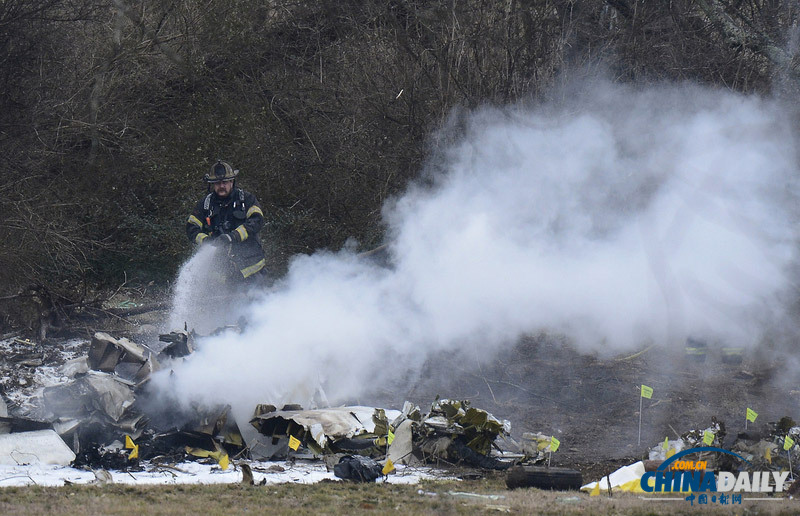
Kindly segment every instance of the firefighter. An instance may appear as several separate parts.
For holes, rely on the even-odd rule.
[[[230,271],[234,278],[244,280],[260,276],[264,273],[265,259],[263,250],[258,240],[257,234],[264,224],[264,216],[258,201],[253,194],[236,187],[235,179],[239,171],[232,168],[230,164],[219,159],[204,177],[209,193],[197,203],[186,224],[187,237],[197,245],[212,245],[221,248],[230,259],[229,264],[234,270]]]

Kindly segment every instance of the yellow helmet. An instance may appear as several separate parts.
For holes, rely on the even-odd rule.
[[[210,172],[205,175],[204,178],[205,182],[212,183],[229,180],[233,180],[239,172],[239,170],[234,170],[229,163],[219,160],[211,167]]]

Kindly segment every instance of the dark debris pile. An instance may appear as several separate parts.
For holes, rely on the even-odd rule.
[[[505,469],[515,462],[542,460],[539,449],[532,454],[519,449],[510,437],[510,422],[499,420],[484,410],[472,407],[468,401],[436,399],[426,413],[407,401],[401,411],[370,407],[337,407],[309,410],[290,404],[279,410],[271,405],[258,405],[248,427],[241,430],[230,415],[230,406],[182,408],[153,402],[150,382],[151,374],[196,351],[195,334],[184,331],[159,336],[165,347],[158,352],[124,338],[117,339],[103,332],[96,332],[89,344],[77,342],[44,352],[28,341],[10,342],[3,366],[9,371],[3,382],[32,386],[24,403],[11,401],[11,416],[0,412],[0,434],[52,428],[75,454],[72,466],[140,472],[142,462],[173,464],[189,458],[218,461],[221,465],[238,458],[275,459],[297,456],[339,458],[346,455],[392,460],[396,464],[466,465],[484,469]],[[50,363],[51,382],[41,382],[35,375]]]

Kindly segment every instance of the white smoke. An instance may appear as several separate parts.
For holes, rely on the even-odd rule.
[[[796,227],[792,207],[798,170],[790,127],[779,104],[763,99],[686,85],[638,89],[597,82],[589,93],[576,91],[556,102],[531,107],[485,108],[461,117],[438,137],[443,149],[431,160],[428,186],[416,185],[385,208],[392,266],[384,268],[347,250],[294,257],[284,280],[249,307],[247,332],[204,339],[201,350],[176,369],[168,387],[181,398],[234,403],[247,412],[257,403],[304,402],[321,383],[333,403],[360,395],[416,369],[434,353],[451,351],[488,356],[525,333],[543,331],[567,335],[576,346],[593,352],[615,352],[646,344],[681,345],[688,335],[755,347],[765,326],[782,321],[787,274],[795,259]]]

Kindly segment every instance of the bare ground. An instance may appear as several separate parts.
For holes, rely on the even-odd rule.
[[[143,513],[156,515],[279,514],[468,514],[500,513],[568,515],[590,514],[595,515],[695,514],[699,512],[717,514],[797,514],[797,501],[782,499],[747,500],[736,506],[690,506],[686,501],[658,500],[644,500],[632,495],[600,496],[595,497],[573,492],[552,492],[533,489],[507,490],[498,476],[475,481],[426,482],[419,485],[375,484],[355,484],[340,482],[327,482],[311,485],[288,484],[261,486],[229,485],[186,485],[139,487],[117,485],[97,486],[67,486],[59,488],[17,487],[0,489],[0,513],[19,515],[60,514],[66,515],[107,514],[138,516]]]
[[[606,358],[579,353],[561,339],[539,336],[526,338],[490,362],[480,366],[460,369],[449,361],[450,375],[431,374],[426,377],[438,379],[421,381],[407,393],[407,397],[421,403],[436,396],[470,399],[474,406],[486,409],[498,417],[510,419],[515,438],[527,430],[556,436],[561,442],[561,448],[552,457],[552,464],[580,469],[586,481],[596,480],[621,466],[647,457],[647,451],[668,437],[673,440],[689,430],[709,428],[714,417],[726,425],[727,432],[723,445],[730,445],[744,428],[746,407],[752,408],[760,414],[755,424],[750,423],[749,430],[761,429],[785,416],[796,418],[800,413],[800,397],[789,387],[793,373],[788,365],[776,358],[772,362],[757,354],[745,353],[742,364],[723,364],[719,350],[710,349],[704,363],[698,363],[684,356],[683,346],[670,350],[648,348]],[[654,388],[652,399],[643,399],[641,445],[638,434],[640,391],[641,383]]]

